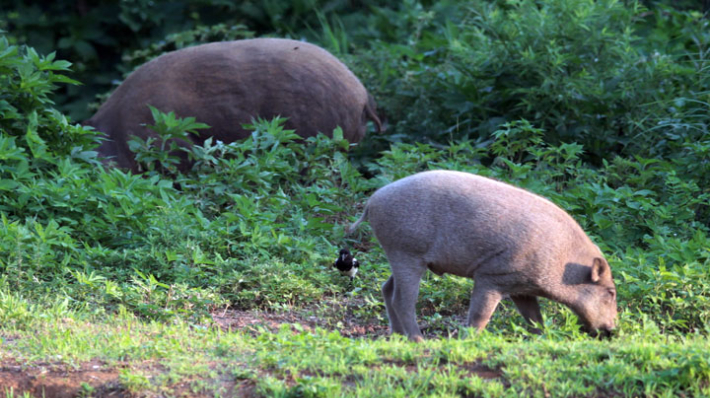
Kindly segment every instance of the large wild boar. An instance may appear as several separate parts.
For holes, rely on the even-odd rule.
[[[595,335],[600,331],[607,336],[615,326],[616,310],[616,292],[609,265],[600,250],[566,212],[544,198],[507,184],[473,174],[451,171],[427,171],[410,176],[379,188],[368,201],[363,216],[348,229],[350,233],[363,221],[368,220],[390,263],[392,275],[383,285],[382,289],[392,332],[403,334],[416,341],[423,339],[415,317],[415,308],[421,277],[427,269],[439,275],[446,273],[475,279],[468,316],[468,325],[480,330],[485,327],[500,300],[508,294],[527,321],[542,322],[537,296],[564,303],[576,313],[590,334]]]
[[[108,139],[99,148],[99,154],[110,159],[120,167],[137,170],[137,166],[126,142],[134,135],[145,139],[153,133],[144,125],[153,123],[148,104],[164,112],[174,111],[178,117],[194,116],[200,122],[208,124],[210,128],[191,138],[193,142],[178,142],[183,147],[193,143],[202,144],[209,137],[228,143],[249,136],[241,126],[257,117],[269,119],[278,116],[287,117],[286,128],[293,129],[302,137],[314,136],[319,132],[330,135],[337,126],[341,127],[345,138],[351,142],[359,142],[365,134],[368,119],[373,121],[379,131],[381,127],[372,98],[358,79],[342,62],[320,47],[300,41],[265,38],[205,44],[164,54],[141,66],[124,81],[86,124],[108,135]]]

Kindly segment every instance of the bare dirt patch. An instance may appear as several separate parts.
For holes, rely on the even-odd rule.
[[[339,300],[335,298],[315,305],[284,311],[244,310],[236,309],[223,309],[212,312],[212,318],[216,325],[226,330],[245,330],[250,332],[257,333],[259,328],[264,328],[273,332],[281,328],[283,324],[292,325],[298,324],[306,331],[311,331],[317,328],[339,332],[343,336],[353,338],[374,338],[388,335],[388,325],[383,323],[375,317],[371,316],[366,319],[356,314],[357,308],[364,304],[362,299],[355,299]]]
[[[465,370],[472,375],[478,376],[483,379],[492,379],[504,377],[503,376],[502,370],[497,368],[491,368],[478,362],[473,363],[465,363],[459,366],[460,369]]]
[[[374,337],[387,335],[388,331],[388,327],[383,325],[375,324],[370,324],[362,325],[349,322],[345,322],[342,327],[334,327],[328,320],[324,320],[315,316],[301,316],[291,313],[268,313],[252,310],[239,310],[229,309],[217,311],[212,314],[213,321],[221,328],[231,330],[244,330],[256,332],[260,326],[271,331],[275,331],[281,328],[283,324],[293,325],[298,324],[306,331],[311,331],[317,328],[329,330],[338,330],[341,335],[348,337]]]
[[[211,313],[212,319],[217,326],[225,330],[244,330],[254,334],[259,333],[259,328],[263,328],[272,332],[277,331],[283,325],[300,325],[304,331],[311,331],[317,328],[339,332],[342,336],[352,338],[376,338],[389,335],[389,327],[386,317],[386,311],[383,304],[375,308],[362,297],[331,297],[316,304],[270,311],[261,309],[238,309],[228,308],[216,310]],[[453,338],[458,336],[459,330],[464,323],[466,317],[456,314],[450,314],[443,316],[430,309],[424,308],[419,315],[417,321],[425,338]]]
[[[120,386],[118,369],[106,366],[103,362],[94,361],[84,364],[77,368],[71,367],[65,364],[55,363],[39,363],[27,368],[11,360],[0,363],[0,393],[10,396],[19,397],[27,393],[35,397],[46,397],[67,398],[80,396],[121,397],[131,396]]]
[[[4,397],[21,397],[27,394],[33,397],[60,398],[80,397],[111,398],[157,396],[152,393],[131,394],[120,381],[120,365],[112,367],[99,361],[93,361],[74,367],[60,363],[38,363],[27,367],[12,361],[0,362],[0,393]],[[251,380],[236,380],[232,377],[221,375],[218,379],[208,383],[211,387],[201,391],[193,387],[193,379],[187,378],[165,386],[168,396],[199,398],[214,397],[216,392],[225,397],[255,397],[255,382]],[[149,361],[132,366],[149,375],[155,375],[168,371],[161,365]],[[220,364],[212,364],[212,369],[217,369]]]

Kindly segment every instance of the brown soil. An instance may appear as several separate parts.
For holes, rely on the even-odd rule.
[[[78,368],[73,368],[65,364],[53,363],[38,363],[28,367],[23,366],[11,360],[0,363],[0,393],[5,395],[13,391],[15,398],[27,393],[34,397],[49,397],[64,398],[81,396],[108,397],[126,397],[130,396],[120,387],[118,379],[119,371],[115,368],[110,368],[97,361],[83,364]]]
[[[227,309],[214,312],[212,316],[215,323],[220,327],[226,330],[237,330],[242,329],[256,333],[259,327],[272,331],[276,331],[284,324],[294,325],[299,324],[303,330],[310,331],[319,328],[338,331],[342,336],[353,338],[384,336],[388,334],[388,326],[374,323],[357,323],[356,319],[346,317],[338,321],[338,325],[334,327],[332,318],[326,318],[294,312],[266,312],[255,310],[242,310]]]
[[[99,361],[94,361],[83,364],[77,368],[61,363],[38,363],[31,366],[22,366],[12,361],[5,361],[0,363],[0,396],[6,397],[22,397],[25,393],[33,397],[56,398],[89,397],[104,398],[142,397],[142,394],[135,395],[126,390],[119,378],[121,364],[111,367]],[[236,381],[230,377],[223,380],[217,380],[218,386],[221,396],[230,397],[255,397],[255,383],[251,380]],[[170,392],[169,396],[202,398],[213,397],[214,393],[197,393],[192,390],[190,382],[181,381],[170,386]],[[151,374],[160,373],[166,371],[159,365],[147,363],[138,365],[139,370]],[[146,396],[161,396],[152,394]],[[215,364],[213,368],[219,366]]]

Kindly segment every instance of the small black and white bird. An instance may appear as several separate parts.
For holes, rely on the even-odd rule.
[[[341,274],[349,276],[352,281],[357,273],[359,268],[359,264],[358,260],[353,257],[349,250],[345,249],[341,249],[338,257],[336,261],[334,262],[333,267],[338,269]]]

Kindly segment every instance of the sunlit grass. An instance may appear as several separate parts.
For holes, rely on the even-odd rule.
[[[119,381],[126,390],[136,393],[167,391],[187,384],[198,390],[218,392],[228,384],[250,383],[265,396],[308,394],[316,396],[406,396],[418,395],[455,396],[504,396],[550,394],[554,396],[595,396],[609,394],[623,394],[629,396],[671,396],[679,394],[698,396],[710,393],[709,340],[703,335],[670,335],[661,333],[653,323],[628,325],[634,318],[625,316],[618,336],[610,340],[592,339],[566,326],[539,336],[505,327],[479,333],[464,329],[462,338],[434,338],[417,345],[401,337],[346,338],[334,330],[317,329],[307,332],[297,325],[284,324],[279,331],[227,331],[207,325],[196,325],[178,318],[170,322],[144,321],[128,313],[97,316],[79,312],[60,311],[56,304],[35,310],[28,318],[28,328],[1,331],[1,336],[13,336],[0,350],[0,359],[13,358],[28,366],[38,363],[63,363],[70,366],[97,360],[111,367],[121,367]]]

